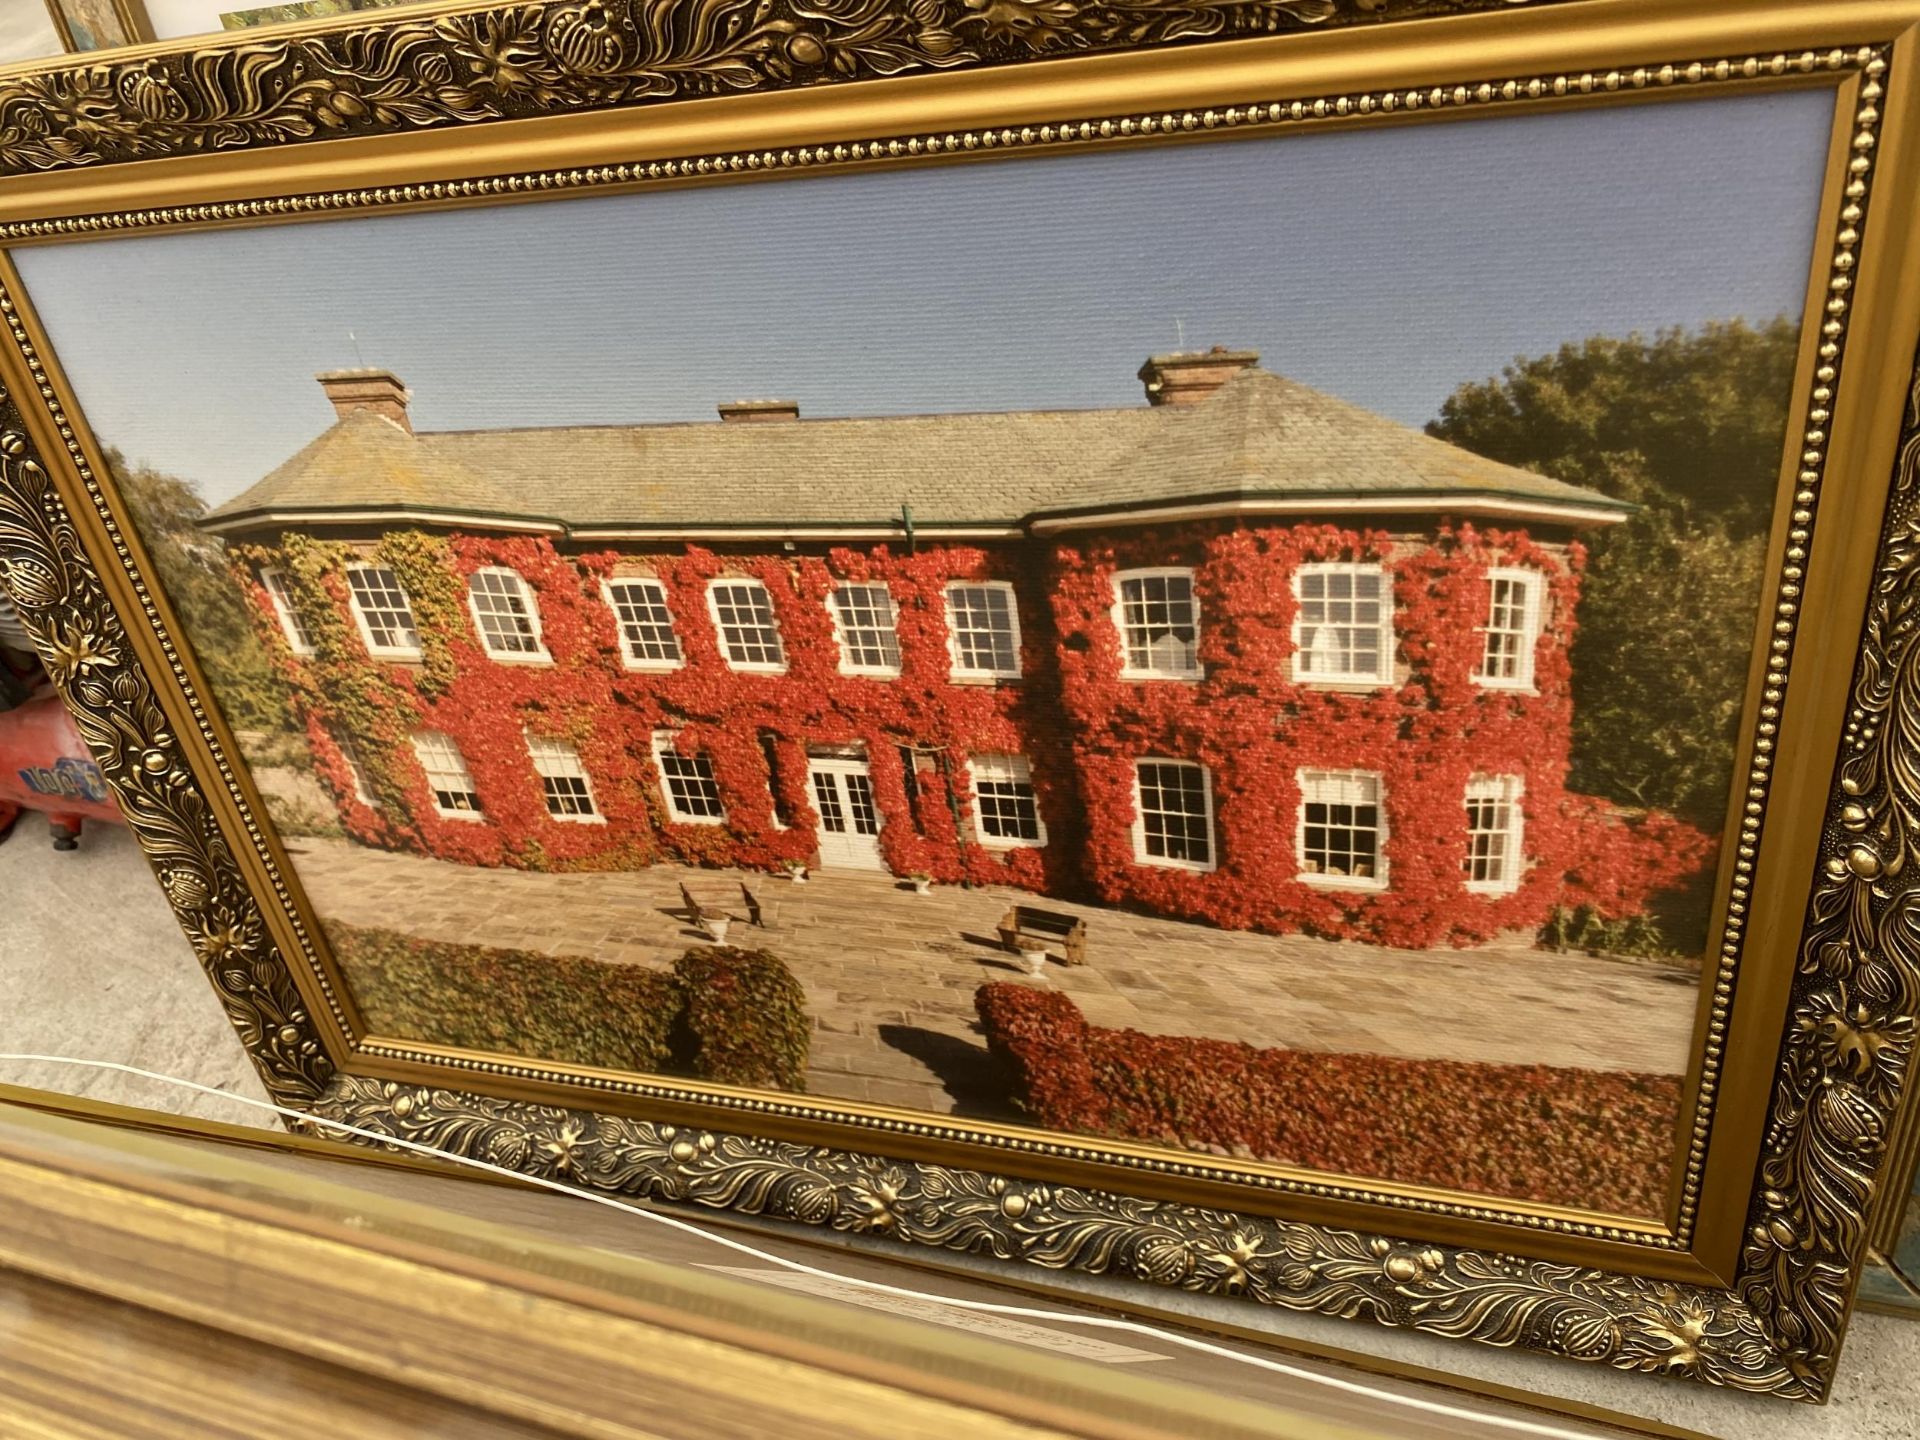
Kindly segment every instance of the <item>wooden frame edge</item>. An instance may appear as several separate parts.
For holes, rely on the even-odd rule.
[[[639,1415],[648,1434],[713,1434],[711,1416],[728,1416],[753,1432],[889,1436],[964,1432],[999,1437],[1250,1440],[1296,1434],[1316,1440],[1363,1440],[1352,1428],[1029,1352],[991,1339],[889,1325],[883,1316],[688,1268],[545,1241],[529,1246],[503,1227],[274,1170],[236,1156],[199,1154],[157,1137],[99,1136],[72,1120],[0,1110],[0,1267],[93,1292],[485,1411],[573,1434],[625,1433]],[[292,1312],[324,1323],[288,1325]]]

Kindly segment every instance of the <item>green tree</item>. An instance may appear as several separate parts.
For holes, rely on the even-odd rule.
[[[274,672],[247,610],[245,597],[231,578],[220,542],[196,526],[208,508],[191,483],[144,466],[129,464],[118,451],[107,452],[108,467],[155,568],[162,588],[182,619],[187,638],[230,725],[243,730],[289,731],[294,728],[282,685]]]
[[[1591,552],[1573,649],[1574,788],[1630,806],[1658,806],[1714,830],[1724,824],[1731,777],[1732,744],[1753,645],[1764,549],[1782,455],[1797,345],[1797,327],[1783,317],[1758,327],[1735,321],[1624,338],[1596,337],[1508,367],[1499,378],[1464,384],[1446,400],[1428,433],[1480,454],[1627,499],[1642,508],[1630,520],[1588,537]]]
[[[1445,402],[1428,432],[1496,460],[1553,475],[1688,521],[1717,524],[1736,537],[1762,533],[1768,524],[1780,461],[1797,348],[1797,327],[1783,316],[1757,328],[1739,320],[1661,331],[1654,337],[1593,337],[1546,356],[1516,362],[1495,379],[1461,385]]]
[[[1598,543],[1583,591],[1573,652],[1574,744],[1573,787],[1627,805],[1670,810],[1710,830],[1725,824],[1734,741],[1753,646],[1764,536],[1737,538],[1710,524],[1682,524],[1650,509]]]

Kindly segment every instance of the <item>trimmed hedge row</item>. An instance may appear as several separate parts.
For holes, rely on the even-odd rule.
[[[1634,1215],[1658,1215],[1664,1208],[1679,1101],[1678,1076],[1263,1049],[1241,1043],[1094,1027],[1066,995],[998,981],[975,992],[989,1048],[1009,1073],[1014,1098],[1040,1126],[1074,1133],[1144,1140],[1339,1173]]]
[[[802,988],[787,966],[770,952],[714,947],[687,951],[674,964],[672,977],[683,1003],[675,1035],[675,1049],[691,1075],[723,1084],[804,1091],[811,1031]]]
[[[811,1035],[802,990],[783,962],[768,952],[726,947],[691,949],[676,960],[670,973],[572,955],[555,955],[429,940],[381,929],[332,924],[326,930],[367,1024],[379,1033],[440,1044],[606,1069],[672,1074],[736,1085],[803,1091]]]

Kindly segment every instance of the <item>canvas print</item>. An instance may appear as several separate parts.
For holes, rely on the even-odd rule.
[[[406,0],[291,0],[291,3],[275,4],[223,12],[219,16],[223,29],[235,30],[307,20],[314,20],[387,7],[406,2]]]
[[[367,1025],[383,1036],[1144,1143],[1184,1152],[1649,1217],[1664,1207],[1781,456],[1829,117],[1819,94],[1760,97],[23,249],[15,258]]]
[[[7,6],[0,13],[0,64],[60,54],[63,48],[51,11],[31,4]]]
[[[138,38],[113,0],[56,0],[48,9],[63,31],[68,50],[84,52],[134,43]],[[22,10],[30,8],[35,0],[15,0],[15,5]]]

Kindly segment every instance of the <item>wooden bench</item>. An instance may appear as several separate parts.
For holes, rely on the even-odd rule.
[[[698,898],[684,880],[679,887],[683,902],[683,909],[691,922],[697,925],[709,919],[741,919],[727,908],[727,901]],[[765,928],[762,904],[745,883],[741,882],[738,886],[740,897],[747,911],[746,919],[754,927]]]
[[[1010,952],[1058,946],[1063,951],[1065,962],[1070,965],[1085,964],[1086,924],[1084,919],[1034,906],[1017,904],[1008,908],[997,929],[1003,943]]]

